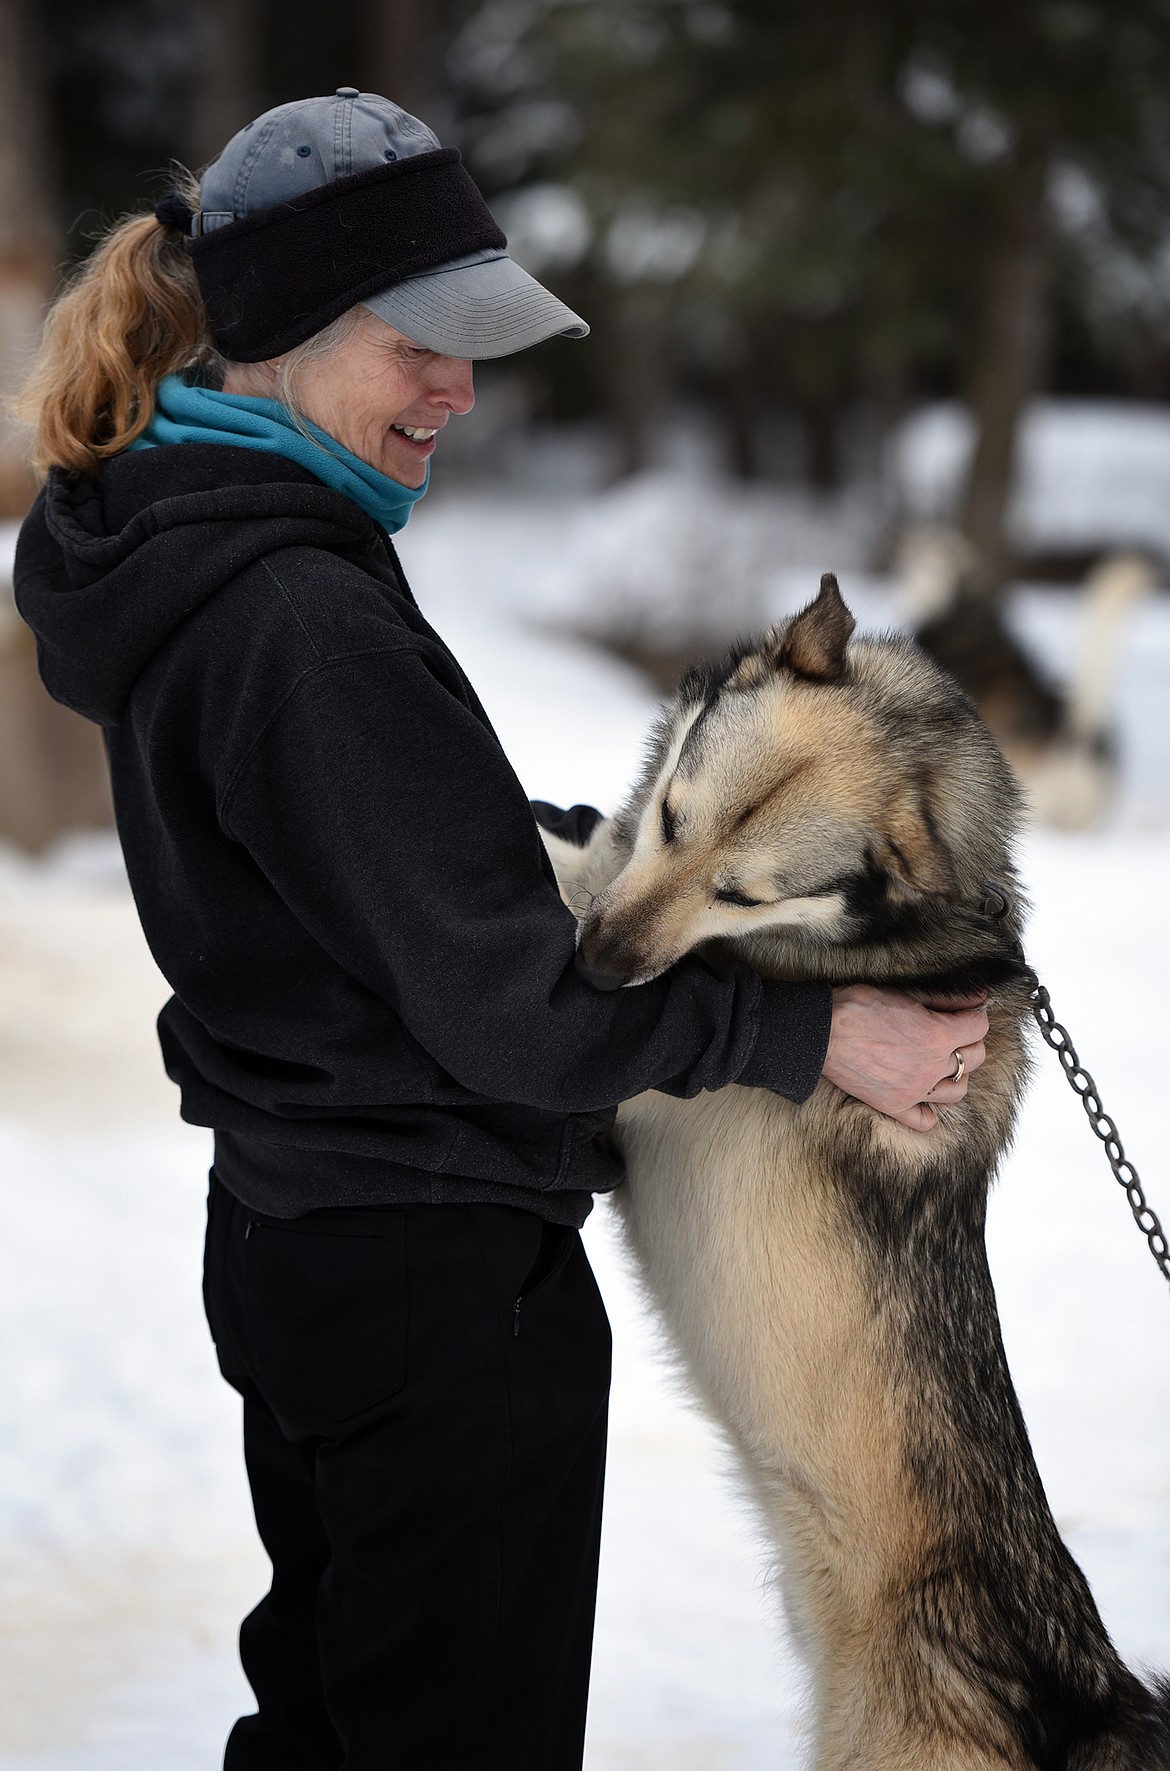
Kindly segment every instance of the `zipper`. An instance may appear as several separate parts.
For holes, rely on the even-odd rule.
[[[538,1291],[559,1267],[565,1258],[569,1246],[562,1235],[560,1246],[549,1248],[549,1229],[546,1225],[542,1230],[542,1244],[532,1268],[525,1282],[525,1290],[515,1298],[512,1308],[512,1330],[514,1339],[520,1335],[522,1307],[526,1299]]]

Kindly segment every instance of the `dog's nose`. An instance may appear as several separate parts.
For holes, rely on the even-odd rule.
[[[593,988],[600,991],[611,991],[621,988],[627,980],[623,975],[597,970],[590,965],[579,948],[575,957],[575,967],[579,975]]]

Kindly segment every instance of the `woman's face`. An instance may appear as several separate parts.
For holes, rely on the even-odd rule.
[[[312,421],[359,458],[402,485],[414,488],[422,485],[438,434],[451,415],[466,413],[474,403],[472,362],[442,355],[418,345],[362,307],[356,330],[330,355],[306,361],[296,371],[292,388],[301,411]],[[228,392],[273,394],[274,371],[280,360],[248,367],[268,372],[268,384],[260,389],[234,365],[224,383]]]

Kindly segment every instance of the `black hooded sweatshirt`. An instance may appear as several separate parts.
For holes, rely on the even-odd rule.
[[[618,1184],[622,1166],[605,1137],[618,1102],[650,1087],[685,1097],[738,1080],[803,1100],[815,1085],[824,1059],[832,1004],[827,986],[766,984],[744,965],[718,974],[691,958],[647,985],[599,994],[574,971],[575,919],[560,901],[529,802],[458,662],[418,611],[385,533],[352,502],[292,462],[241,448],[191,443],[130,452],[108,461],[96,481],[53,473],[20,533],[16,572],[18,608],[37,635],[42,676],[55,698],[105,727],[120,840],[147,941],[174,993],[158,1019],[166,1071],[181,1086],[183,1118],[216,1129],[216,1173],[250,1208],[282,1216],[339,1204],[481,1201],[522,1206],[554,1221],[580,1224],[595,1192]]]

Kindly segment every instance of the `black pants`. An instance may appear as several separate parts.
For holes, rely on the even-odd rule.
[[[243,1395],[245,1452],[259,1532],[273,1563],[272,1589],[241,1626],[241,1659],[259,1705],[229,1735],[224,1771],[572,1771],[581,1764],[598,1558],[610,1353],[609,1324],[578,1234],[506,1207],[457,1205],[314,1212],[295,1220],[258,1219],[212,1178],[204,1298],[224,1377]]]

